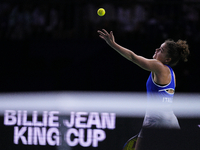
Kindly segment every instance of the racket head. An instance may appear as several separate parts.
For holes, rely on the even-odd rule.
[[[136,143],[138,136],[138,134],[134,136],[129,139],[125,144],[123,148],[123,150],[135,150]]]

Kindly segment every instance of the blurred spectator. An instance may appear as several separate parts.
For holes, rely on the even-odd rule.
[[[119,24],[120,28],[119,29],[123,31],[121,32],[132,32],[134,28],[133,21],[134,20],[133,11],[131,7],[126,5],[127,6],[122,6],[118,8],[118,15],[117,13],[118,17],[118,21],[120,25]]]
[[[47,5],[41,5],[43,4],[36,6],[33,11],[32,15],[33,19],[33,29],[34,33],[33,33],[35,37],[38,37],[42,36],[42,35],[45,31],[46,24],[48,17],[47,19],[48,13],[47,15],[48,11],[47,13],[48,9],[47,11]]]
[[[26,4],[22,5],[16,5],[12,10],[9,16],[8,27],[7,37],[11,39],[13,39],[18,40],[27,38],[30,35],[31,31],[31,15],[28,9]]]
[[[132,38],[138,39],[143,38],[150,40],[162,40],[168,38],[181,38],[179,37],[190,38],[197,39],[200,37],[199,14],[199,4],[196,5],[180,3],[172,3],[170,2],[166,4],[161,2],[157,3],[152,2],[150,3],[132,3],[129,1],[126,3],[121,2],[111,3],[105,3],[101,5],[94,3],[59,3],[19,3],[21,4],[13,3],[0,3],[0,22],[1,34],[0,38],[2,39],[23,40],[29,38],[56,38],[60,39],[69,38],[96,38],[96,29],[104,28],[115,31],[116,35],[119,34],[121,38],[127,39]],[[102,17],[99,17],[96,12],[99,7],[103,7],[106,11],[106,15]]]
[[[46,31],[49,32],[50,32],[55,29],[55,28],[58,24],[58,13],[56,9],[55,8],[51,8],[50,10],[49,17],[49,23],[47,27],[46,26]]]

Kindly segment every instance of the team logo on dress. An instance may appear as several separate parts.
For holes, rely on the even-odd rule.
[[[159,92],[164,91],[169,94],[174,94],[174,89],[172,88],[169,88],[165,89],[159,90]]]

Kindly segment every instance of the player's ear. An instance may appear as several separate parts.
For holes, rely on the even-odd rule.
[[[166,58],[165,61],[166,65],[167,64],[171,61],[171,58]]]

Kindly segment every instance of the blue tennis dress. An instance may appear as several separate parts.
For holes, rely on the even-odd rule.
[[[171,105],[173,101],[174,92],[170,92],[173,91],[175,91],[175,79],[173,71],[171,67],[169,65],[168,67],[170,70],[171,76],[171,80],[169,84],[162,86],[157,84],[153,81],[152,72],[150,75],[148,79],[146,84],[147,92],[147,98],[148,100],[147,105],[148,103],[147,108],[143,123],[143,128],[157,128],[176,129],[180,129],[180,127],[177,119],[172,110]],[[139,132],[139,137],[143,137],[142,129],[140,133]]]

